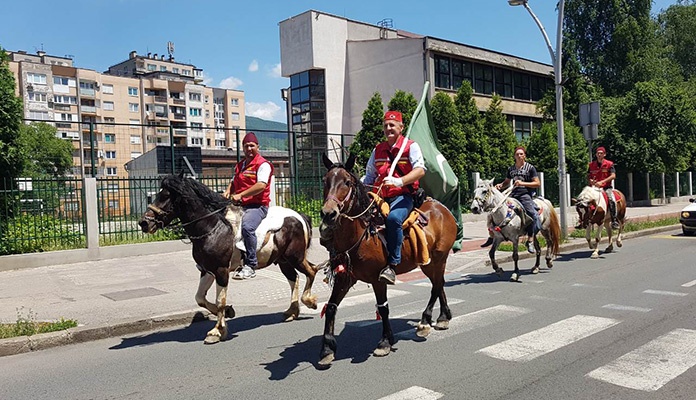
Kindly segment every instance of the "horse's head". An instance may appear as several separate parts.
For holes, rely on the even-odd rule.
[[[176,218],[174,211],[174,200],[178,194],[176,187],[180,187],[181,177],[171,175],[163,178],[160,186],[160,190],[150,204],[138,223],[144,233],[154,233],[159,229],[166,227]]]
[[[354,165],[355,161],[355,156],[351,153],[345,165],[338,163],[334,163],[323,153],[323,162],[327,169],[327,171],[323,179],[323,192],[324,202],[320,213],[323,225],[330,227],[337,223],[338,217],[341,213],[345,213],[352,208],[354,200],[358,195],[358,180],[350,171]]]
[[[576,198],[572,199],[572,203],[575,205],[578,216],[578,226],[584,229],[585,228],[590,225],[592,216],[600,203],[601,189],[591,186],[586,186]]]
[[[489,210],[493,207],[495,191],[497,191],[493,185],[494,178],[489,180],[481,180],[474,191],[473,198],[470,208],[475,215]]]

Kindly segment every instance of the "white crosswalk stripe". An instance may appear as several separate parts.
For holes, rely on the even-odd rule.
[[[531,360],[609,328],[619,323],[620,321],[608,318],[578,315],[514,338],[482,349],[478,351],[489,356],[503,360],[523,362]]]
[[[406,389],[398,392],[378,399],[379,400],[435,400],[440,398],[444,396],[443,394],[421,387],[417,386],[413,386]]]
[[[403,318],[414,315],[420,316],[423,311],[426,304],[424,301],[418,301],[416,302],[412,302],[405,305],[400,305],[395,308],[390,306],[390,314],[389,316],[390,320],[394,319]],[[381,320],[376,320],[362,321],[354,324],[354,326],[363,327],[381,323]],[[448,305],[452,306],[463,302],[463,300],[451,298],[448,301]]]
[[[688,293],[678,292],[669,291],[657,290],[656,290],[649,289],[642,292],[648,294],[662,295],[671,296],[675,296],[679,297],[688,296]]]
[[[644,312],[648,312],[652,310],[649,308],[630,306],[615,304],[607,304],[601,307],[607,309],[612,309],[622,311],[629,311]]]
[[[376,302],[374,293],[366,293],[360,295],[347,297],[343,299],[339,305],[339,310],[352,306],[361,304],[374,303]],[[311,315],[312,314],[319,314],[323,308],[326,303],[326,302],[320,304],[316,310],[309,309],[305,307],[302,308],[302,313]],[[408,294],[410,292],[399,290],[395,290],[393,289],[388,291],[388,295],[390,299]]]
[[[586,376],[620,386],[645,391],[655,391],[696,364],[696,330],[677,329],[650,342],[604,366],[597,369],[587,374]]]

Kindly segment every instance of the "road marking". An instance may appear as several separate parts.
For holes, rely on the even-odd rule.
[[[561,299],[548,297],[537,295],[531,295],[530,298],[534,300],[548,301],[559,302],[564,302],[567,300],[565,299]]]
[[[649,342],[642,346],[606,365],[588,373],[586,376],[620,386],[645,391],[655,391],[696,364],[696,352],[693,351],[696,346],[696,330],[677,329]]]
[[[533,311],[525,308],[503,305],[498,305],[466,314],[452,319],[449,325],[449,329],[428,337],[428,341],[437,341],[462,333],[494,324],[526,314]],[[414,328],[397,333],[395,336],[400,339],[414,339],[416,337]]]
[[[607,304],[603,306],[602,307],[602,308],[618,310],[623,311],[631,311],[644,312],[648,312],[652,310],[650,308],[646,308],[630,306],[614,304]]]
[[[691,281],[680,286],[685,287],[691,287],[695,285],[696,285],[696,280],[692,280],[694,281]]]
[[[693,237],[686,236],[666,235],[654,235],[650,237],[653,238],[672,239],[680,239],[685,240],[683,239],[690,240],[694,240]]]
[[[548,326],[508,340],[482,349],[476,352],[484,353],[489,356],[503,360],[523,362],[528,361],[607,329],[621,322],[614,319],[581,315],[576,316],[557,322]]]
[[[576,283],[571,285],[573,287],[580,287],[598,289],[608,289],[608,288],[604,286],[600,286],[587,284],[580,283]]]
[[[339,305],[339,310],[352,306],[373,302],[374,303],[376,301],[373,293],[365,293],[365,294],[354,296],[344,298]],[[389,298],[394,298],[408,294],[410,293],[406,291],[396,290],[389,290],[388,293]],[[303,313],[310,314],[319,314],[327,302],[324,302],[318,306],[316,310],[308,309],[302,309]]]
[[[440,398],[444,396],[443,394],[421,387],[417,386],[413,386],[409,388],[379,399],[377,400],[435,400]]]
[[[453,272],[458,272],[467,269],[472,266],[485,262],[485,258],[481,257],[481,258],[471,261],[459,267],[454,268],[449,270],[448,272],[452,273]]]
[[[675,296],[687,296],[688,294],[689,293],[677,292],[668,291],[656,290],[649,290],[651,289],[643,291],[643,293],[650,294],[662,295]]]
[[[423,309],[422,308],[408,307],[410,308],[401,312],[392,314],[393,311],[397,311],[401,308],[408,306],[412,306],[416,304],[420,306],[424,305],[422,301],[417,301],[402,306],[398,306],[394,309],[390,308],[390,312],[389,319],[391,320],[399,318],[403,318],[407,317],[411,315],[422,313]],[[361,321],[353,324],[355,326],[359,327],[363,327],[381,323],[381,320],[369,320],[365,321]],[[448,304],[449,306],[465,302],[464,300],[456,299],[448,299]]]

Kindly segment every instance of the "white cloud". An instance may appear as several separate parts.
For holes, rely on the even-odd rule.
[[[202,74],[202,84],[207,86],[211,84],[213,80],[213,78],[205,73],[204,71]]]
[[[273,78],[280,78],[282,77],[281,72],[281,64],[279,63],[273,66],[269,72],[269,74],[268,75]]]
[[[240,87],[244,83],[239,79],[235,77],[231,76],[222,80],[219,85],[220,88],[229,89],[236,89]]]
[[[269,101],[265,103],[260,103],[246,102],[246,115],[247,115],[267,120],[272,120],[276,121],[285,122],[284,117],[283,109],[275,103]]]
[[[257,60],[252,60],[252,61],[249,66],[248,69],[250,72],[254,72],[258,71],[259,67]]]

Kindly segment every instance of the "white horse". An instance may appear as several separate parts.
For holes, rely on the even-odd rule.
[[[570,200],[574,204],[578,213],[579,226],[586,229],[586,238],[589,248],[593,250],[591,258],[596,260],[599,256],[598,245],[601,239],[602,229],[602,224],[607,232],[609,246],[605,249],[605,253],[612,252],[614,239],[611,224],[611,216],[608,211],[608,205],[602,189],[592,186],[586,186],[577,198]],[[622,233],[624,228],[625,220],[626,205],[625,198],[619,190],[613,189],[616,204],[617,218],[619,225],[618,233],[615,240],[618,247],[622,247]],[[596,227],[594,244],[591,239],[592,231]]]
[[[511,277],[511,281],[519,281],[518,257],[518,249],[519,237],[527,234],[520,216],[525,213],[524,209],[517,199],[508,197],[495,188],[492,180],[481,180],[474,192],[474,197],[470,208],[473,213],[478,214],[485,212],[489,213],[488,221],[493,224],[493,243],[489,252],[492,266],[498,276],[502,276],[504,271],[500,268],[495,260],[495,252],[499,244],[504,241],[511,241],[513,245],[513,257],[515,269]],[[547,243],[545,256],[547,268],[553,268],[553,257],[559,254],[559,249],[561,238],[561,231],[558,216],[551,202],[542,198],[537,198],[533,201],[540,210],[541,232]],[[535,275],[539,271],[541,247],[535,234],[533,240],[536,251],[536,262],[531,271]]]

